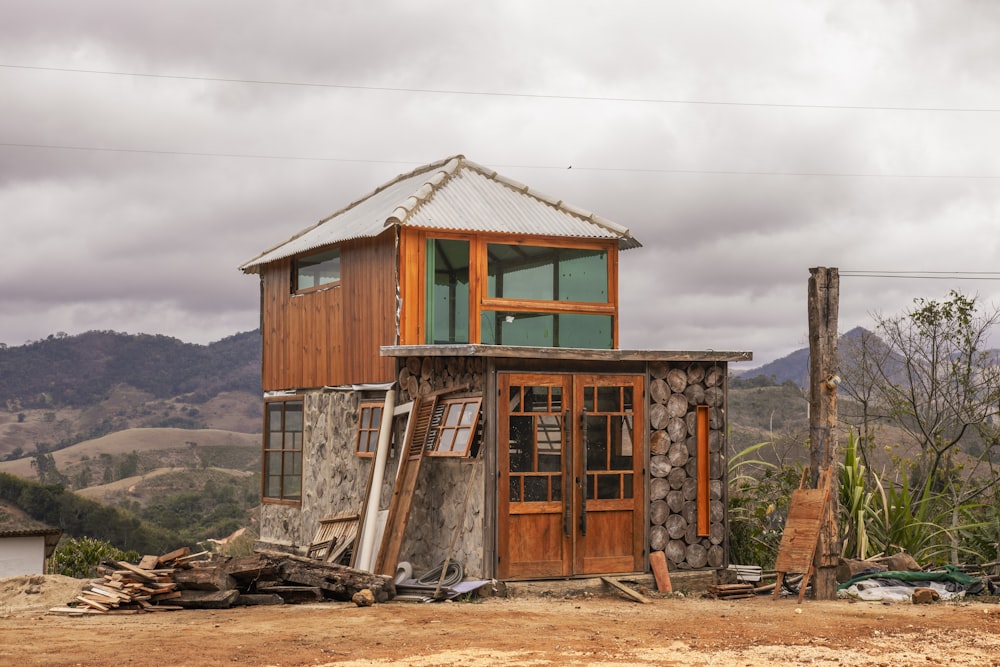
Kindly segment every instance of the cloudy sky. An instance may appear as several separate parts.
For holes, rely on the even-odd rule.
[[[399,174],[456,153],[630,228],[645,247],[623,254],[621,345],[627,348],[753,350],[756,366],[807,345],[806,292],[810,266],[841,269],[840,330],[871,325],[871,312],[900,313],[917,297],[943,298],[951,288],[979,295],[987,305],[1000,301],[1000,281],[967,279],[1000,267],[1000,2],[958,0],[786,2],[466,0],[253,1],[0,0],[0,342],[15,346],[60,332],[74,334],[94,329],[163,334],[203,344],[257,326],[258,280],[236,270],[241,263]],[[848,272],[905,272],[921,278],[850,276]]]

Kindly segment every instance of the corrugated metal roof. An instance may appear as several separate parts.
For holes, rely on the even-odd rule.
[[[618,239],[621,249],[640,247],[627,229],[591,213],[546,196],[457,155],[402,175],[316,224],[243,264],[240,269],[246,272],[256,272],[261,265],[321,247],[353,239],[375,237],[397,224],[423,228],[481,232],[494,232],[577,238]]]

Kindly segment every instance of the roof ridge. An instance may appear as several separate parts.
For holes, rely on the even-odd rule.
[[[384,227],[388,227],[394,224],[402,225],[420,206],[431,199],[436,191],[438,190],[459,171],[462,165],[468,163],[464,155],[457,154],[426,167],[424,171],[434,173],[418,189],[393,210],[384,223]],[[397,183],[404,178],[413,178],[420,170],[416,170],[403,177],[398,178],[391,183]],[[372,193],[369,197],[376,193]]]
[[[638,244],[636,240],[631,236],[630,230],[601,216],[596,213],[580,207],[566,203],[564,199],[559,199],[545,194],[527,185],[505,176],[494,170],[489,169],[466,159],[465,164],[474,168],[487,177],[511,188],[518,192],[532,197],[557,209],[588,221],[612,232],[623,236]]]

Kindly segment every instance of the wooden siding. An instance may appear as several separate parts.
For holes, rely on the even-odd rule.
[[[292,295],[292,259],[283,259],[262,267],[263,289],[262,301],[263,317],[262,380],[265,391],[357,383],[391,381],[395,374],[393,360],[379,356],[379,346],[396,344],[396,312],[395,295],[396,271],[395,238],[391,232],[374,239],[361,239],[341,244],[341,280],[338,285],[298,295]]]

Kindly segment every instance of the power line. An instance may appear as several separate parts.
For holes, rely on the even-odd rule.
[[[895,271],[873,270],[840,270],[838,275],[849,277],[887,278],[910,279],[955,280],[969,280],[1000,281],[1000,272],[939,271]]]
[[[491,167],[510,169],[567,170],[582,171],[687,175],[789,177],[862,178],[940,180],[1000,180],[1000,175],[964,174],[922,174],[855,172],[785,171],[660,168],[637,168],[617,167],[511,164],[491,163]],[[0,142],[0,147],[54,150],[183,156],[242,159],[387,164],[419,166],[424,163],[417,161],[368,159],[315,156],[212,152],[127,148],[17,142]]]
[[[782,103],[636,97],[567,95],[495,91],[378,86],[315,82],[272,80],[164,74],[76,68],[20,65],[0,63],[0,68],[98,75],[240,84],[357,90],[365,91],[470,96],[500,97],[578,101],[735,107],[879,111],[983,113],[1000,113],[1000,108],[988,107],[934,107],[891,105],[855,105]]]

